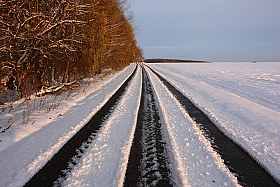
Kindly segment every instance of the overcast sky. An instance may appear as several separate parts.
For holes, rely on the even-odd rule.
[[[214,61],[280,61],[280,0],[127,0],[130,4],[130,10],[135,16],[134,21],[140,33],[136,36],[138,44],[144,51],[144,58],[175,58]]]

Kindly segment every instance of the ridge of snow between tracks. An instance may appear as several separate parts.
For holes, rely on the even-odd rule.
[[[69,177],[63,184],[68,187],[73,186],[113,186],[111,187],[122,186],[124,179],[129,156],[130,147],[131,147],[137,120],[137,115],[140,103],[141,89],[141,83],[140,68],[138,68],[136,74],[125,93],[117,105],[111,116],[104,124],[95,138],[82,157],[81,162],[76,165],[68,177]],[[134,124],[130,124],[131,120]]]

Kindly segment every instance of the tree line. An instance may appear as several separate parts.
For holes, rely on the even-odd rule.
[[[101,73],[105,69],[109,68],[115,70],[122,68],[137,60],[142,58],[142,51],[137,45],[132,22],[133,16],[128,10],[127,2],[124,0],[0,0],[0,70],[1,90],[14,90],[22,95],[26,97],[43,86],[48,87],[70,82]]]
[[[196,60],[191,60],[181,59],[177,59],[161,58],[153,58],[149,59],[145,59],[144,62],[149,63],[210,63],[206,61]]]

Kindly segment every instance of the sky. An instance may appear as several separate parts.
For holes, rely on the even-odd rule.
[[[137,29],[136,34],[136,38],[139,46],[143,49],[145,58],[173,58],[212,61],[280,61],[280,0],[179,0],[127,0],[130,5],[130,10],[134,15],[134,25]]]

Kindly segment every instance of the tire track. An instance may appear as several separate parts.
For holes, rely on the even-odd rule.
[[[107,119],[112,112],[115,106],[125,91],[135,74],[138,67],[137,65],[132,73],[127,79],[100,110],[96,113],[86,125],[82,128],[55,154],[51,160],[28,181],[25,185],[25,187],[44,186],[53,186],[58,179],[62,179],[66,177],[66,171],[69,170],[69,163],[75,165],[75,162],[72,162],[72,158],[80,158],[87,146],[91,142],[95,135],[102,126],[103,122]]]
[[[165,142],[162,135],[162,129],[159,114],[156,105],[152,86],[148,76],[143,67],[142,68],[142,77],[143,82],[140,108],[139,110],[136,129],[132,146],[130,153],[129,159],[124,186],[130,187],[131,186],[174,186],[174,184],[170,170],[170,164],[167,157],[166,143]]]
[[[251,156],[246,152],[239,146],[234,142],[222,133],[208,117],[199,109],[186,97],[180,92],[172,85],[156,72],[151,68],[147,66],[160,80],[168,89],[175,97],[190,116],[196,123],[202,132],[205,137],[210,141],[213,148],[221,157],[224,161],[224,163],[229,169],[237,178],[240,185],[245,186],[268,186],[273,187],[280,186]]]

